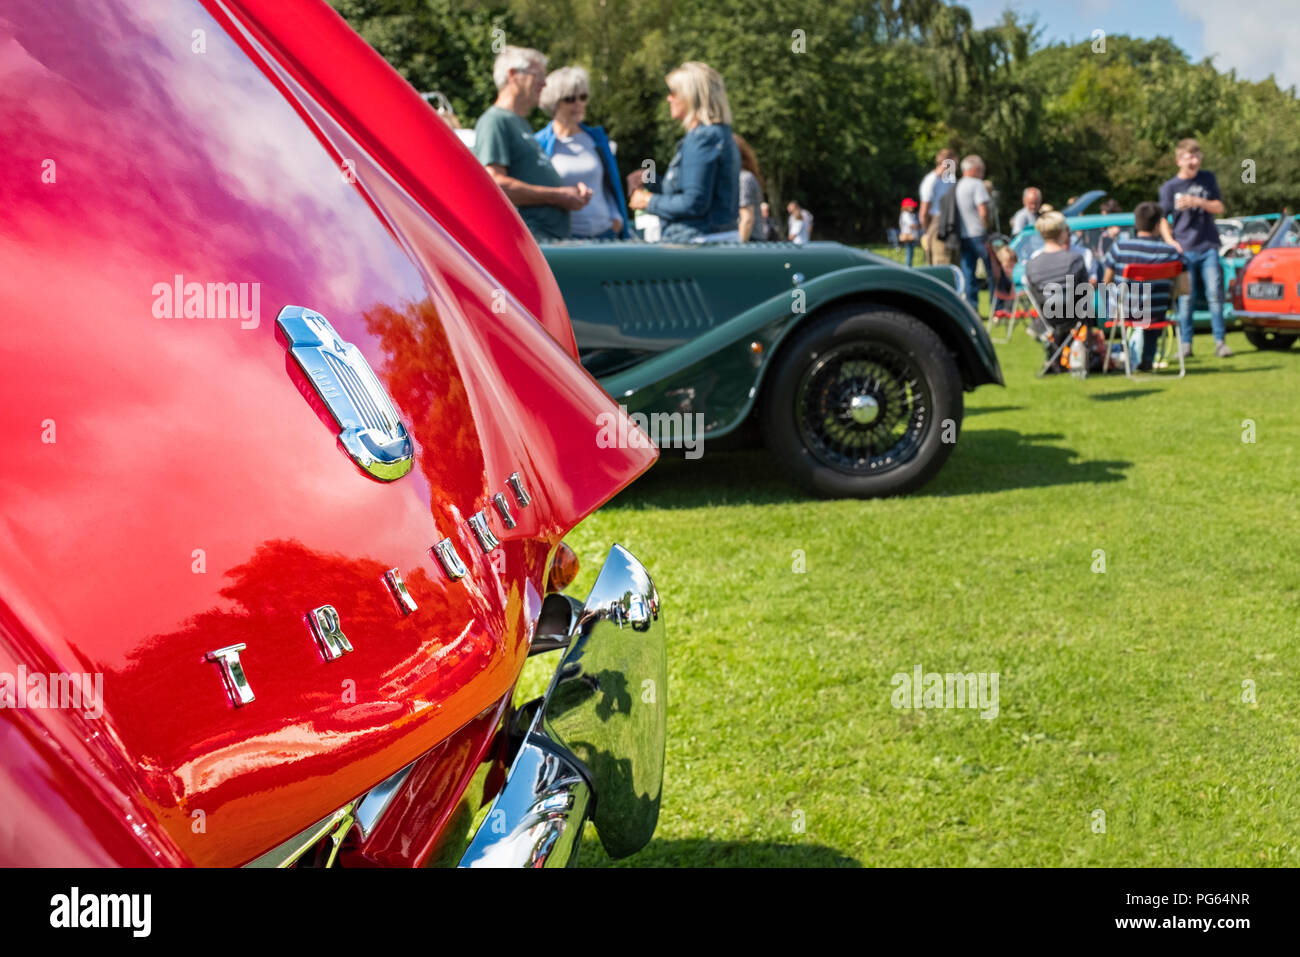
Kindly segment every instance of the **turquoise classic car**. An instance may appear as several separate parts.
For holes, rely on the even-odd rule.
[[[915,490],[939,470],[959,438],[965,390],[1003,381],[996,354],[980,320],[961,297],[961,274],[949,265],[912,269],[855,248],[828,242],[694,245],[575,241],[542,245],[568,306],[583,364],[662,448],[685,447],[688,458],[702,450],[765,443],[779,466],[811,492],[827,496],[881,497]],[[603,441],[636,440],[630,436],[602,436]]]

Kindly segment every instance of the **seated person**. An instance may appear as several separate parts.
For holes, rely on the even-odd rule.
[[[1158,224],[1163,217],[1162,207],[1153,202],[1142,202],[1136,208],[1134,214],[1135,236],[1116,239],[1109,248],[1102,262],[1104,269],[1103,282],[1108,285],[1119,275],[1126,264],[1158,264],[1175,262],[1181,259],[1177,250],[1157,237]],[[1128,300],[1127,315],[1132,319],[1146,320],[1153,323],[1164,321],[1172,298],[1173,280],[1158,280],[1147,283],[1134,283],[1127,288]],[[1137,367],[1140,372],[1152,370],[1161,330],[1144,330],[1140,360]],[[1142,294],[1145,286],[1149,286],[1149,301]]]
[[[1099,262],[1094,255],[1093,251],[1082,241],[1078,235],[1071,233],[1070,247],[1082,255],[1090,275],[1100,276]],[[1029,256],[1031,260],[1040,255],[1044,250],[1040,244]],[[1049,208],[1048,212],[1053,212]]]
[[[1035,226],[1043,240],[1043,249],[1031,258],[1025,268],[1025,278],[1042,319],[1050,332],[1045,346],[1049,357],[1056,351],[1078,319],[1082,319],[1091,327],[1094,314],[1091,299],[1093,283],[1085,257],[1081,250],[1071,245],[1069,230],[1064,216],[1055,210],[1040,214]],[[1051,371],[1061,371],[1054,363]]]
[[[1009,244],[1005,244],[998,247],[996,251],[996,257],[1001,267],[993,295],[992,311],[1005,310],[1009,311],[1016,297],[1012,277],[1019,258]]]

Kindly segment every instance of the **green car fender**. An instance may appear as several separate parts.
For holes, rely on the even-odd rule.
[[[790,289],[751,306],[683,344],[653,356],[632,367],[598,379],[604,388],[633,414],[700,414],[703,434],[718,438],[739,427],[751,413],[763,380],[785,340],[831,305],[855,300],[893,307],[916,317],[936,332],[956,357],[966,390],[982,384],[1004,384],[994,347],[977,315],[957,292],[955,271],[945,265],[909,270],[890,265],[863,264],[837,269],[806,280],[795,273]]]

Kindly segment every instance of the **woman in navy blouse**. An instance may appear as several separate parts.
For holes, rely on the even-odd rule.
[[[740,156],[731,131],[732,116],[721,75],[702,62],[686,62],[666,77],[669,92],[667,98],[672,118],[681,122],[686,132],[661,182],[644,181],[632,194],[627,208],[644,210],[659,217],[662,227],[661,240],[673,242],[699,242],[737,240]]]

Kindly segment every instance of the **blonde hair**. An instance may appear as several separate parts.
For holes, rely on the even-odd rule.
[[[672,92],[687,102],[687,112],[683,119],[683,125],[688,129],[697,124],[732,124],[732,115],[722,77],[718,72],[702,62],[687,61],[666,76],[667,85]]]
[[[580,66],[566,66],[555,70],[548,75],[545,85],[540,95],[539,108],[549,116],[553,116],[561,100],[566,97],[585,93],[590,98],[590,86],[589,75],[585,69]]]
[[[996,255],[1000,263],[1006,266],[1011,266],[1018,262],[1018,257],[1014,250],[1008,245],[1002,245],[997,250]]]
[[[1035,223],[1035,228],[1045,241],[1059,242],[1068,233],[1068,225],[1065,216],[1058,211],[1052,210],[1040,214]]]

